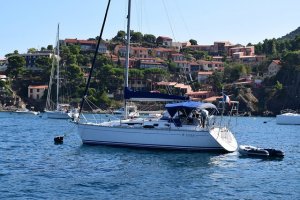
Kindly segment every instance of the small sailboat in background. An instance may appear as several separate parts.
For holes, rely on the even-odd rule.
[[[78,132],[84,144],[89,144],[108,145],[145,148],[172,149],[183,150],[195,150],[232,152],[237,150],[237,142],[231,131],[225,126],[214,122],[213,112],[217,109],[213,104],[207,103],[189,101],[188,97],[156,93],[133,91],[128,87],[128,73],[129,63],[130,41],[130,22],[131,0],[128,0],[127,30],[126,57],[124,92],[124,101],[125,119],[121,119],[110,121],[89,121],[85,116],[80,115],[77,121]],[[136,101],[151,101],[180,102],[178,103],[168,103],[165,107],[170,117],[166,119],[154,118],[139,118],[129,119],[127,113],[127,100]],[[84,102],[89,100],[87,98],[87,93],[97,54],[102,35],[106,17],[110,2],[109,1],[100,35],[95,53],[93,62],[81,104],[79,113],[81,113]],[[202,118],[197,113],[204,109],[214,110],[210,115]],[[201,124],[199,120],[205,120]]]
[[[69,119],[78,117],[78,113],[76,109],[71,109],[70,105],[65,103],[60,103],[59,101],[60,89],[60,80],[61,82],[60,75],[60,58],[59,53],[60,49],[59,40],[59,23],[58,26],[57,30],[56,47],[56,55],[54,52],[49,84],[46,104],[45,113],[47,116],[47,118],[56,119]],[[52,87],[54,83],[53,81],[54,77],[55,69],[56,71],[56,101],[57,102],[53,103],[52,98]]]
[[[39,115],[39,112],[30,110],[26,108],[21,108],[23,109],[18,109],[13,113],[20,114],[24,114],[35,115]]]
[[[132,105],[127,105],[127,116],[133,118],[139,117],[140,115],[140,114],[138,110],[136,105],[134,104],[130,104]],[[113,114],[116,115],[125,116],[125,109],[126,108],[122,107],[118,109],[113,111]]]

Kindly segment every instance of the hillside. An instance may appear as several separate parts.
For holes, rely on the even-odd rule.
[[[277,39],[281,40],[288,40],[293,39],[298,35],[300,35],[300,27],[297,28],[297,29],[291,32],[280,38]]]

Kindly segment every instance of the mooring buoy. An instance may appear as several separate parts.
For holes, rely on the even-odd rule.
[[[57,144],[62,144],[63,142],[63,136],[56,136],[54,139],[54,143]]]

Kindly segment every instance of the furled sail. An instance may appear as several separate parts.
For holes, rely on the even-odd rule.
[[[189,97],[185,96],[170,95],[166,94],[152,92],[138,91],[134,91],[130,89],[127,87],[125,87],[124,90],[124,96],[126,100],[137,101],[185,101],[189,100]]]

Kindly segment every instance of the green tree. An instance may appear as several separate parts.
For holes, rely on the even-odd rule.
[[[191,52],[193,56],[196,60],[204,59],[208,56],[208,52],[204,51],[195,51]]]
[[[37,51],[37,49],[33,48],[29,48],[27,52],[29,53],[33,53]]]
[[[149,80],[147,79],[157,82],[167,79],[168,79],[169,74],[165,69],[151,68],[149,69],[145,69],[144,72],[144,76],[145,80]]]
[[[53,50],[53,45],[48,45],[47,48],[47,50]]]
[[[125,41],[125,37],[126,35],[125,31],[119,30],[121,31],[118,31],[117,35],[112,39],[113,41],[124,42]]]
[[[38,68],[42,69],[46,71],[49,71],[49,67],[50,69],[52,65],[52,59],[49,57],[38,57],[35,61],[35,66]]]
[[[296,65],[300,66],[300,50],[296,51],[287,52],[283,55],[282,59],[284,63],[285,66],[287,67],[294,66],[298,66]]]
[[[132,78],[139,79],[143,79],[144,77],[144,75],[143,70],[135,69],[129,69],[129,77]]]
[[[1,80],[0,81],[0,87],[5,87],[6,84],[5,81]]]
[[[35,65],[37,68],[42,69],[42,73],[39,75],[42,80],[47,80],[48,82],[48,78],[49,80],[52,65],[53,59],[48,57],[38,57],[35,61]]]
[[[223,73],[219,72],[215,72],[210,76],[208,78],[208,82],[211,86],[212,84],[213,90],[214,92],[218,93],[222,91],[223,83]]]
[[[299,35],[297,36],[296,36],[294,40],[291,41],[291,50],[295,51],[296,50],[300,50],[300,35]]]
[[[192,45],[197,45],[197,41],[194,39],[190,39],[189,41],[191,44]]]
[[[168,62],[167,64],[169,72],[172,73],[176,73],[180,71],[180,69],[181,68],[177,67],[176,63],[172,62]]]
[[[80,52],[80,46],[78,45],[73,45],[73,44],[67,47],[69,48],[71,54],[76,55],[78,55]]]
[[[144,41],[151,44],[155,44],[156,42],[156,37],[154,35],[150,34],[144,34],[143,39]]]
[[[136,32],[132,31],[131,36],[131,42],[136,43],[141,43],[143,40],[143,34],[139,32]]]
[[[75,64],[69,64],[71,65],[67,66],[65,70],[62,69],[63,73],[63,76],[65,80],[64,87],[66,88],[64,88],[70,95],[70,97],[75,98],[77,98],[81,96],[77,96],[79,91],[80,87],[84,85],[84,81],[83,74],[79,66]]]
[[[283,88],[283,84],[281,84],[278,80],[275,85],[275,89],[278,90],[282,90]]]
[[[8,58],[8,66],[6,72],[10,77],[15,78],[21,75],[22,75],[25,70],[25,66],[26,62],[24,58],[18,55],[13,55]]]

